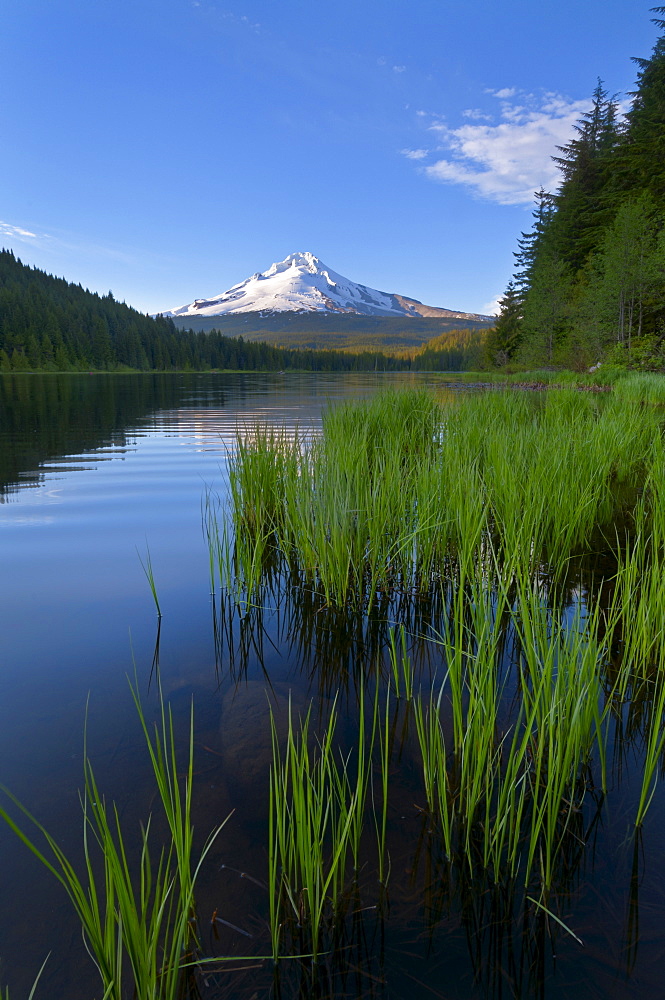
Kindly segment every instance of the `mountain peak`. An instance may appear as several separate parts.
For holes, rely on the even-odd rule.
[[[447,318],[488,319],[474,314],[459,313],[427,306],[405,296],[384,292],[356,283],[332,270],[310,251],[290,253],[282,261],[274,262],[265,272],[258,272],[224,292],[211,298],[202,298],[164,313],[173,317],[204,316],[210,317],[230,313],[304,311],[315,312],[348,313],[376,316],[439,316]]]
[[[310,252],[296,252],[286,256],[283,261],[273,263],[269,269],[264,273],[269,276],[276,274],[281,273],[290,268],[304,271],[313,274],[320,270],[326,270],[325,266],[320,259]]]

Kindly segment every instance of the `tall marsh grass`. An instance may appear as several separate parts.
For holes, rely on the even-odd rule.
[[[447,857],[474,872],[485,871],[497,882],[520,877],[527,886],[534,876],[544,892],[550,889],[574,816],[581,812],[585,794],[590,788],[588,766],[593,752],[598,756],[602,789],[605,785],[605,718],[607,711],[599,670],[606,658],[606,640],[600,636],[600,616],[582,618],[581,607],[565,620],[549,608],[527,578],[518,578],[518,593],[510,606],[500,585],[492,596],[479,574],[453,593],[452,622],[439,638],[444,675],[441,684],[415,696],[414,711],[427,803],[439,827]],[[505,618],[507,614],[511,639],[510,651],[505,648]]]
[[[193,828],[191,820],[194,740],[193,713],[190,723],[187,764],[184,777],[178,773],[173,719],[160,696],[161,718],[151,731],[136,690],[132,690],[171,838],[155,849],[151,818],[142,826],[138,840],[138,865],[129,864],[137,845],[122,826],[117,805],[107,803],[97,784],[86,746],[84,753],[83,830],[83,866],[80,872],[46,829],[10,792],[4,791],[28,826],[0,805],[0,815],[33,854],[62,885],[81,924],[85,945],[100,976],[103,1000],[124,1000],[130,993],[137,1000],[179,1000],[185,993],[197,949],[197,939],[194,888],[200,868],[223,824],[210,835],[195,863],[193,859]],[[31,826],[38,837],[25,832]]]
[[[268,812],[268,922],[273,960],[296,953],[315,975],[323,954],[338,947],[350,906],[357,915],[361,872],[374,876],[374,892],[383,899],[390,872],[388,813],[397,716],[404,722],[398,753],[412,754],[430,843],[436,843],[442,861],[427,885],[442,897],[456,878],[483,928],[550,920],[580,941],[556,912],[557,892],[569,892],[612,783],[611,762],[626,733],[639,749],[640,766],[631,820],[638,833],[645,823],[665,760],[665,446],[659,405],[665,398],[660,380],[624,378],[603,398],[560,387],[538,397],[500,391],[440,401],[425,392],[388,393],[326,411],[320,436],[257,427],[240,434],[230,461],[229,511],[207,494],[203,510],[213,596],[221,588],[215,650],[234,674],[233,615],[237,614],[240,665],[261,657],[264,611],[289,596],[284,628],[330,695],[332,706],[320,733],[313,733],[312,710],[296,719],[290,707],[284,744],[273,719]],[[162,700],[159,724],[152,730],[133,691],[169,835],[156,849],[149,819],[139,834],[136,866],[116,805],[105,803],[86,752],[84,756],[83,867],[78,870],[42,825],[12,796],[0,815],[68,893],[100,976],[103,1000],[176,1000],[199,957],[194,893],[197,876],[220,826],[193,862],[193,717],[184,776],[177,771],[174,726]],[[357,692],[358,726],[351,749],[340,750],[340,623],[347,627],[346,694]],[[603,576],[590,583],[586,574],[595,549],[603,555]],[[417,643],[429,649],[428,673],[412,653]],[[149,554],[144,569],[160,613]],[[353,654],[361,648],[371,651],[362,665]],[[498,918],[482,908],[496,903]]]
[[[208,519],[220,580],[228,580],[230,565],[250,595],[277,556],[330,604],[359,604],[369,610],[382,592],[426,592],[445,572],[447,559],[472,562],[482,544],[490,538],[497,549],[523,562],[531,573],[545,566],[556,577],[562,577],[572,554],[586,549],[599,530],[612,531],[613,522],[635,503],[634,491],[644,479],[659,432],[658,413],[633,399],[602,399],[561,388],[534,400],[523,393],[495,392],[463,396],[442,408],[431,394],[419,391],[383,393],[373,399],[341,405],[324,414],[322,435],[305,437],[259,428],[239,439],[230,463],[232,531],[215,525],[215,511]]]
[[[596,814],[608,786],[608,739],[626,700],[641,692],[644,776],[635,822],[639,827],[649,806],[665,744],[664,711],[665,593],[661,578],[665,543],[665,465],[660,410],[651,404],[665,397],[660,382],[623,379],[620,390],[600,396],[562,387],[536,397],[505,391],[461,395],[440,405],[434,395],[418,391],[387,393],[326,411],[320,436],[294,437],[261,428],[239,440],[231,462],[232,499],[227,544],[217,564],[235,565],[247,594],[281,580],[316,596],[319,607],[370,615],[380,606],[395,615],[402,601],[442,601],[439,631],[428,633],[440,657],[439,679],[419,691],[404,647],[399,652],[393,633],[389,671],[395,693],[412,705],[426,798],[449,860],[499,881],[519,879],[547,895],[585,837],[585,817]],[[596,549],[604,551],[609,577],[593,591],[571,581],[571,570]],[[306,763],[293,743],[289,759]]]
[[[336,697],[321,736],[314,736],[310,729],[311,710],[296,722],[289,707],[288,729],[285,748],[281,751],[275,724],[272,720],[273,753],[269,808],[269,875],[270,917],[273,957],[277,960],[285,927],[290,929],[291,940],[298,935],[300,951],[310,954],[314,963],[318,961],[324,942],[340,918],[357,882],[360,868],[360,847],[371,797],[375,822],[379,881],[385,882],[387,873],[385,852],[389,750],[389,699],[382,715],[376,690],[368,726],[363,694],[359,706],[359,729],[354,752],[341,753],[336,742],[337,702]],[[378,743],[381,781],[381,809],[377,811],[372,775],[374,750]]]

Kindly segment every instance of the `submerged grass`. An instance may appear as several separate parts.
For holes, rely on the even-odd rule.
[[[387,810],[389,746],[389,700],[382,718],[377,690],[371,712],[371,727],[366,727],[364,695],[359,704],[359,730],[354,760],[352,753],[342,754],[336,745],[337,703],[336,697],[321,736],[313,737],[310,730],[311,709],[296,724],[290,706],[285,750],[281,752],[275,724],[271,714],[273,747],[269,807],[269,875],[270,921],[273,958],[278,959],[285,929],[289,930],[291,940],[298,938],[299,950],[310,954],[315,965],[356,886],[360,862],[360,846],[363,835],[370,788],[377,839],[377,863],[379,880],[385,884],[387,876],[385,839]],[[381,775],[381,808],[377,813],[372,778],[373,756],[377,740],[379,745],[379,767]]]

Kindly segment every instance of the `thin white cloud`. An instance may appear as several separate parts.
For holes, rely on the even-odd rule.
[[[504,88],[497,90],[490,89],[485,92],[491,94],[495,97],[501,99],[508,99],[513,97],[517,94],[517,89],[513,87],[509,88]]]
[[[434,120],[429,129],[436,133],[450,155],[424,168],[426,175],[436,181],[467,186],[479,197],[507,205],[532,204],[534,191],[542,186],[547,190],[555,190],[560,181],[560,174],[551,158],[557,152],[556,147],[567,143],[574,135],[573,126],[589,108],[589,100],[572,101],[559,95],[549,93],[537,100],[530,95],[520,95],[520,103],[503,103],[501,110],[501,121],[497,124],[466,124],[452,129]],[[498,96],[508,92],[506,88],[494,94]]]
[[[429,151],[425,149],[402,149],[401,152],[406,158],[413,160],[421,160],[427,157]]]
[[[525,105],[515,105],[503,104],[501,108],[501,117],[506,121],[518,123],[522,123],[529,119],[529,112]]]
[[[56,254],[60,256],[73,254],[77,256],[82,255],[90,259],[109,259],[125,265],[135,267],[141,264],[145,256],[144,252],[138,249],[121,247],[116,245],[94,242],[78,233],[56,230],[50,234],[30,231],[23,227],[0,221],[0,246],[4,237],[10,246],[19,243],[38,249],[47,255]]]
[[[462,116],[469,119],[473,120],[492,121],[492,115],[487,114],[480,110],[481,109],[466,109],[462,111]]]
[[[500,301],[503,296],[502,294],[495,297],[495,298],[481,307],[481,314],[493,316],[498,316],[500,311]]]
[[[400,74],[405,72],[407,68],[405,65],[394,65],[392,68],[394,72]]]
[[[0,220],[0,236],[22,240],[31,240],[48,239],[47,234],[38,234],[25,229],[21,227],[10,224]]]

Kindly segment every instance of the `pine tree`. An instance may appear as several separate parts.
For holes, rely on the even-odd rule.
[[[555,206],[554,197],[541,187],[535,194],[536,205],[532,214],[533,220],[532,228],[529,233],[522,232],[518,242],[519,250],[513,254],[517,264],[517,269],[514,275],[515,286],[523,293],[528,289],[535,264],[546,243],[552,220]]]
[[[627,115],[627,131],[615,164],[617,187],[626,191],[649,190],[661,210],[665,209],[665,35],[660,35],[649,59],[633,58],[639,69],[637,79],[637,88],[633,93],[633,100],[631,108]],[[651,19],[661,30],[665,30],[665,21],[661,16]],[[665,15],[665,6],[651,8],[653,13]]]
[[[55,367],[57,371],[68,371],[72,367],[70,359],[64,344],[59,344],[55,350],[54,361]]]
[[[554,199],[555,210],[550,227],[552,243],[561,259],[575,271],[580,269],[596,246],[602,231],[611,219],[612,207],[605,196],[612,155],[620,139],[620,130],[617,124],[617,101],[609,97],[600,78],[593,93],[591,109],[574,126],[576,135],[567,145],[557,147],[561,155],[552,157],[562,173],[562,183]]]
[[[517,356],[530,363],[584,363],[584,359],[596,360],[615,343],[632,349],[635,338],[651,337],[658,352],[665,343],[665,35],[660,36],[649,59],[636,59],[638,74],[632,104],[624,125],[617,122],[617,104],[598,79],[589,111],[577,123],[573,140],[558,149],[559,155],[554,158],[562,173],[561,186],[554,196],[538,191],[533,230],[518,240],[516,286],[522,298],[521,342]],[[665,31],[665,6],[652,8],[658,28]],[[490,336],[488,348],[496,354],[502,349],[496,330]]]
[[[28,337],[25,343],[25,353],[27,360],[29,369],[36,369],[40,367],[41,356],[40,347],[36,335],[31,332]]]
[[[523,297],[515,285],[514,281],[510,281],[502,298],[499,303],[500,311],[495,324],[488,333],[485,342],[484,357],[490,365],[499,367],[509,362],[514,356],[522,340]]]
[[[54,352],[53,345],[48,333],[44,333],[41,338],[40,349],[40,366],[46,368],[53,369],[54,365]]]
[[[11,365],[12,371],[30,371],[30,365],[24,353],[15,348],[12,353],[11,358]]]
[[[569,270],[561,258],[553,254],[545,254],[538,258],[523,308],[523,341],[519,352],[521,359],[530,364],[545,363],[550,366],[561,360],[570,326],[572,290],[572,277]]]
[[[91,363],[93,367],[103,370],[109,369],[115,359],[107,322],[103,317],[96,317],[93,321],[92,328],[91,359]]]

